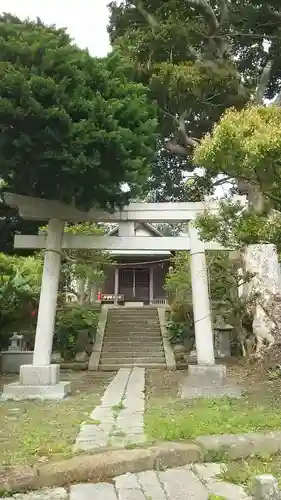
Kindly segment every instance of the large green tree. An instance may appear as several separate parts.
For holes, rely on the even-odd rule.
[[[116,53],[102,60],[91,57],[89,53],[74,46],[65,30],[45,25],[41,22],[22,21],[6,13],[0,20],[0,178],[5,182],[5,189],[22,194],[57,199],[87,208],[94,204],[108,208],[125,203],[139,192],[139,188],[148,176],[150,163],[154,157],[157,121],[155,109],[146,86],[132,81],[132,68]],[[122,189],[125,182],[128,189]]]
[[[194,148],[205,134],[211,131],[214,124],[218,122],[225,110],[233,106],[239,111],[249,102],[261,103],[264,98],[273,99],[280,89],[281,63],[280,49],[281,45],[281,6],[279,0],[131,0],[124,0],[120,2],[112,2],[109,31],[113,44],[123,52],[134,65],[136,73],[136,79],[149,85],[153,94],[157,101],[162,137],[162,147],[172,155],[177,155],[181,162],[183,170],[194,170],[192,159]],[[239,180],[239,191],[248,193],[248,185]],[[208,174],[216,178],[219,169],[209,169]],[[226,178],[231,177],[227,172]]]

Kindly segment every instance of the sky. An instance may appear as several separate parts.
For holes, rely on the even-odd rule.
[[[108,12],[107,5],[110,0],[81,0],[77,1],[65,0],[0,0],[0,12],[8,12],[16,15],[20,18],[28,18],[35,19],[38,17],[47,24],[54,24],[58,27],[66,27],[70,35],[78,46],[83,49],[87,47],[92,55],[100,57],[105,56],[110,49],[109,39],[107,34]]]

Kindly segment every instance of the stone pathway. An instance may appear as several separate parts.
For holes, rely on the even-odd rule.
[[[182,467],[158,472],[154,471],[147,471],[136,474],[127,473],[127,474],[114,478],[113,484],[106,483],[73,485],[67,490],[63,488],[47,489],[32,493],[24,494],[17,494],[13,498],[19,500],[208,500],[211,495],[216,495],[225,500],[251,500],[240,486],[220,481],[217,476],[222,470],[224,466],[221,464],[210,463],[212,464],[195,464],[191,466]],[[7,498],[3,500],[12,500],[12,498]]]
[[[143,417],[144,413],[145,397],[144,393],[145,387],[145,369],[136,367],[132,369],[120,369],[115,377],[107,388],[101,400],[101,404],[95,408],[89,418],[89,423],[82,423],[74,447],[74,451],[98,451],[107,448],[122,448],[145,442]]]

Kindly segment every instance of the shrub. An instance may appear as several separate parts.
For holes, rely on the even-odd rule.
[[[93,309],[93,307],[87,307],[83,305],[71,304],[57,310],[57,312],[54,342],[54,349],[59,351],[64,359],[73,359],[77,351],[77,342],[78,334],[82,331],[88,332],[89,341],[94,342],[95,338],[99,314],[98,310]]]
[[[42,266],[42,260],[40,256],[30,257],[20,257],[0,254],[0,348],[7,348],[9,343],[9,338],[13,332],[17,331],[21,333],[32,325],[33,320],[32,315],[32,310],[37,307],[39,295]]]
[[[169,337],[171,344],[184,344],[188,343],[191,349],[194,342],[195,335],[194,328],[193,312],[192,303],[185,301],[177,301],[175,300],[172,305],[170,309],[168,318],[167,327],[169,333]]]

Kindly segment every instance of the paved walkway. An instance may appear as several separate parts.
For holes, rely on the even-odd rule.
[[[144,393],[145,387],[145,369],[136,367],[132,369],[120,369],[115,377],[107,388],[101,400],[101,404],[95,408],[89,418],[89,422],[81,425],[79,433],[74,446],[74,451],[86,451],[90,450],[95,451],[109,447],[120,448],[143,442],[145,440],[143,419],[144,411],[145,397]]]
[[[222,482],[218,480],[216,476],[221,472],[223,465],[217,464],[195,464],[197,465],[183,467],[159,472],[151,471],[142,472],[138,474],[127,474],[114,478],[113,484],[106,483],[90,484],[80,484],[72,486],[68,490],[61,488],[51,489],[47,489],[32,493],[15,495],[16,500],[208,500],[210,494],[216,495],[226,500],[251,500],[240,486]],[[3,500],[12,500],[10,497]]]

